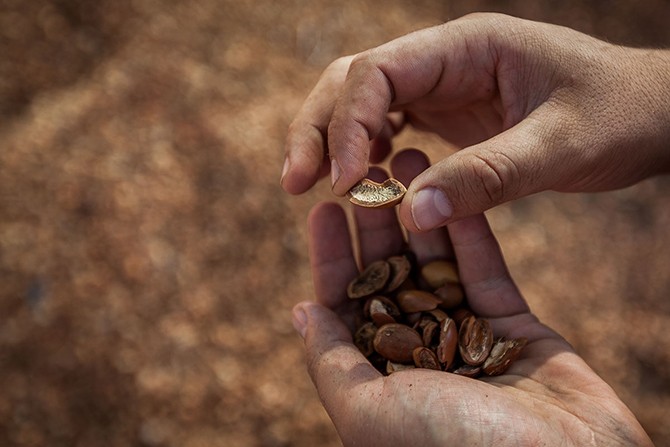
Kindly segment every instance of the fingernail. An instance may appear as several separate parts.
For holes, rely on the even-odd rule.
[[[280,183],[283,183],[284,178],[290,167],[289,159],[287,156],[284,162],[282,171],[281,176]]]
[[[428,187],[417,192],[414,196],[411,207],[411,213],[415,224],[419,230],[428,230],[439,226],[445,223],[447,219],[451,217],[453,211],[451,203],[444,193],[440,189],[433,187]]]
[[[341,174],[341,169],[339,165],[335,159],[333,158],[331,161],[331,182],[333,188],[339,179]]]
[[[307,327],[307,317],[306,313],[302,307],[299,305],[293,308],[292,315],[292,323],[295,329],[300,335],[304,340]]]

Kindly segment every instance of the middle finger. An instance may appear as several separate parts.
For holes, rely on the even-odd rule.
[[[415,233],[409,232],[408,237],[410,247],[415,254],[419,265],[424,265],[431,261],[439,259],[445,259],[454,260],[454,254],[446,227],[441,227],[428,232],[420,233]],[[393,159],[391,163],[393,175],[406,186],[419,174],[430,166],[430,162],[424,153],[416,149],[407,149],[398,153]]]
[[[396,216],[395,208],[388,208],[374,209],[355,206],[354,213],[358,243],[360,264],[363,268],[372,262],[402,253],[404,246],[404,237]],[[368,173],[368,178],[377,182],[381,182],[388,178],[387,174],[379,168],[372,167]]]

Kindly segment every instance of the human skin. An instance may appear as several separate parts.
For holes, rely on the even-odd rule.
[[[483,214],[471,216],[429,232],[409,233],[409,248],[415,252],[420,264],[436,259],[456,259],[469,305],[476,314],[489,319],[495,335],[511,338],[525,337],[530,341],[519,357],[503,375],[476,380],[449,373],[418,369],[403,371],[383,377],[354,346],[351,334],[353,315],[361,307],[346,296],[347,283],[359,273],[352,243],[358,244],[362,265],[399,253],[406,246],[394,209],[374,209],[354,208],[357,232],[350,236],[344,210],[335,203],[321,203],[313,208],[309,217],[310,258],[317,302],[301,302],[293,310],[294,325],[304,339],[308,370],[324,406],[346,446],[377,446],[400,445],[413,446],[478,445],[651,446],[651,442],[635,417],[614,392],[584,361],[561,336],[540,322],[531,312],[510,276],[495,239]],[[406,183],[429,165],[426,157],[415,149],[399,153],[392,161],[393,176]],[[370,176],[381,181],[380,170],[372,169]]]
[[[425,231],[486,210],[498,204],[544,190],[592,192],[624,187],[670,169],[670,52],[666,50],[632,49],[607,43],[568,28],[489,13],[471,15],[431,28],[421,30],[361,53],[334,61],[324,72],[290,126],[285,143],[286,155],[281,184],[292,195],[306,191],[330,171],[335,195],[343,195],[367,173],[370,164],[384,159],[391,149],[392,137],[406,124],[434,133],[462,150],[441,160],[413,181],[399,209],[400,222],[410,231]]]

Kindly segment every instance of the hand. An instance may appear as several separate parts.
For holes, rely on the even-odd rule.
[[[477,380],[439,371],[415,369],[382,376],[352,344],[351,327],[354,301],[346,297],[346,285],[358,272],[343,210],[336,204],[326,203],[315,206],[309,217],[310,258],[318,303],[302,302],[294,308],[294,324],[305,340],[309,372],[324,405],[345,445],[415,445],[420,446],[443,445],[652,445],[634,416],[606,383],[602,381],[558,334],[539,322],[530,311],[509,275],[498,246],[483,215],[474,215],[434,231],[409,235],[409,243],[420,263],[439,258],[456,258],[470,306],[475,313],[490,320],[495,336],[527,337],[529,343],[504,375]],[[357,236],[362,264],[399,253],[405,243],[393,209],[375,210],[355,208]],[[410,150],[399,153],[392,162],[394,176],[405,183],[429,164],[419,151]],[[371,176],[378,177],[380,171],[372,169]]]
[[[563,191],[599,191],[627,186],[670,167],[670,52],[618,47],[563,27],[532,22],[496,14],[475,14],[408,35],[352,57],[339,59],[327,68],[288,130],[282,186],[293,194],[304,192],[331,168],[334,194],[342,195],[367,173],[369,162],[376,163],[389,153],[391,137],[406,123],[434,133],[464,149],[446,158],[415,179],[400,207],[400,220],[409,231],[426,231],[465,216],[476,214],[505,201],[548,189]]]

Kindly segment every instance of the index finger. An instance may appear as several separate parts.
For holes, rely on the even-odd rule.
[[[444,25],[425,29],[409,34],[376,48],[359,54],[352,60],[328,129],[328,142],[332,164],[333,193],[343,195],[366,174],[369,141],[376,137],[382,129],[387,111],[406,107],[425,111],[436,106],[423,100],[435,95],[440,97],[439,107],[445,109],[457,107],[490,93],[491,80],[484,82],[483,76],[491,78],[482,66],[490,63],[487,37],[468,28],[470,32],[467,36],[460,26],[451,22]],[[472,52],[477,56],[484,56],[476,61]]]
[[[358,274],[358,269],[355,259],[346,216],[344,211],[338,204],[326,202],[315,205],[310,212],[308,219],[309,249],[310,262],[316,296],[319,303],[331,309],[339,309],[350,301],[345,294],[348,283]]]
[[[328,152],[327,135],[328,127],[335,103],[336,98],[346,75],[352,57],[345,57],[335,61],[326,69],[289,127],[285,145],[285,159],[281,182],[282,187],[288,192],[294,194],[299,194],[308,190],[314,185],[321,175],[327,172],[329,161],[326,156]]]

